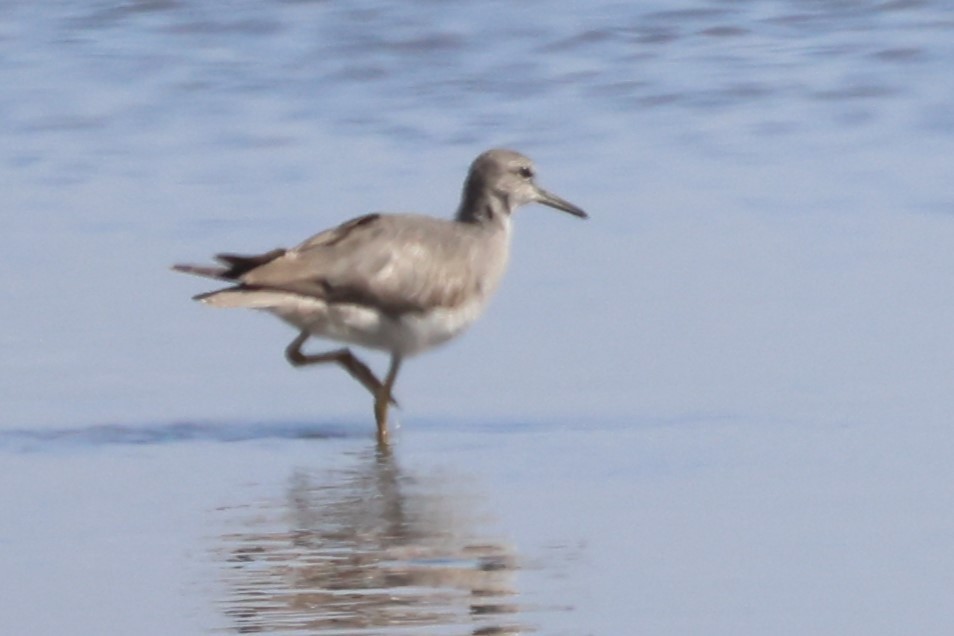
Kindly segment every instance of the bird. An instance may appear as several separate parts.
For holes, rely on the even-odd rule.
[[[300,332],[285,349],[286,360],[293,366],[338,363],[373,395],[378,442],[388,444],[388,408],[397,404],[392,391],[403,360],[446,342],[464,332],[482,313],[505,273],[509,256],[513,212],[522,206],[536,202],[584,219],[589,215],[581,208],[537,185],[534,161],[519,152],[496,147],[479,154],[470,166],[454,219],[443,219],[418,214],[374,213],[362,215],[310,237],[295,247],[248,255],[225,253],[214,256],[219,265],[173,264],[175,271],[226,281],[230,286],[193,296],[195,300],[214,307],[258,309],[272,313]],[[391,359],[383,381],[346,346],[359,346],[388,353]],[[303,353],[302,346],[312,336],[347,345],[321,353]]]

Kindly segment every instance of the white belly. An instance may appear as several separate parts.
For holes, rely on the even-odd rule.
[[[462,332],[478,318],[486,304],[485,299],[478,299],[452,309],[438,308],[422,313],[407,313],[395,318],[368,307],[359,305],[343,304],[328,305],[320,300],[282,294],[282,300],[269,307],[259,307],[271,312],[298,328],[318,337],[410,356],[444,343]]]
[[[479,317],[487,303],[487,296],[479,296],[454,308],[437,308],[421,313],[410,312],[395,318],[367,306],[348,304],[328,304],[321,300],[278,291],[224,290],[203,300],[206,304],[221,307],[241,307],[263,310],[274,314],[299,329],[317,337],[410,356],[446,342],[463,331]]]

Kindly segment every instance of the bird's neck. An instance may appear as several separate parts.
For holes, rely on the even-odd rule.
[[[486,189],[482,184],[474,183],[469,180],[465,185],[460,205],[456,215],[456,220],[460,222],[485,225],[509,225],[509,220],[514,207],[506,197]]]

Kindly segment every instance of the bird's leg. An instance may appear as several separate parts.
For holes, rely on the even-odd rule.
[[[350,375],[359,381],[376,398],[381,392],[383,385],[366,364],[356,357],[349,349],[345,348],[318,354],[304,354],[300,348],[310,335],[306,332],[302,332],[286,347],[285,354],[290,364],[296,367],[331,362],[336,362],[348,371]],[[390,396],[390,402],[397,405],[396,401]]]
[[[375,398],[374,410],[375,414],[378,432],[378,443],[386,446],[388,435],[387,423],[388,417],[388,409],[389,403],[393,403],[391,392],[397,376],[402,360],[400,354],[396,353],[392,353],[390,365],[386,378]]]

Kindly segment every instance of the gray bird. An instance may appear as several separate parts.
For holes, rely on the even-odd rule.
[[[284,352],[293,366],[337,362],[373,394],[379,442],[386,443],[389,404],[396,404],[391,392],[403,359],[446,342],[468,328],[483,311],[506,269],[510,246],[511,216],[519,206],[537,202],[586,219],[588,215],[580,208],[536,185],[533,161],[518,152],[495,148],[477,156],[470,168],[454,221],[411,214],[367,214],[318,234],[291,249],[276,249],[260,255],[218,254],[219,266],[174,265],[176,271],[235,282],[233,286],[195,296],[195,300],[217,307],[242,307],[269,311],[301,331]],[[390,366],[383,382],[346,347],[319,354],[303,354],[300,346],[312,336],[389,352]]]

